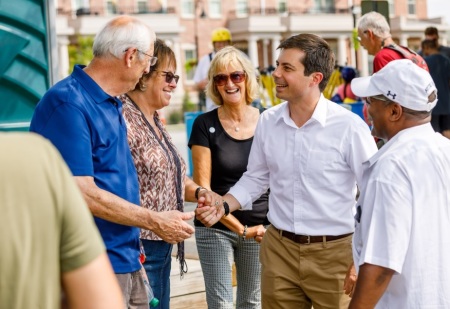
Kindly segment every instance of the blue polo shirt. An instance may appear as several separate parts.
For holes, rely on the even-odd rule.
[[[104,92],[83,70],[83,66],[75,66],[72,74],[56,84],[46,93],[36,107],[29,130],[45,136],[56,146],[65,160],[74,176],[92,176],[97,186],[135,204],[140,205],[138,177],[127,142],[126,124],[122,116],[122,105],[120,101]],[[95,221],[105,243],[115,273],[128,273],[136,271],[140,268],[139,259],[139,228],[117,224],[95,217]]]

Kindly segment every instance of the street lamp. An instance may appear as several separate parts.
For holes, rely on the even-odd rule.
[[[197,22],[198,17],[202,18],[202,19],[206,17],[206,14],[204,10],[203,2],[200,0],[195,0],[194,5],[194,36],[196,53],[197,64],[199,60],[199,51],[198,32],[198,27]],[[201,4],[201,11],[199,16],[197,13],[198,9],[200,4]]]

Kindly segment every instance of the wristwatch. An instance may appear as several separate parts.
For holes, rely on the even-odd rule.
[[[208,190],[207,189],[201,186],[200,186],[196,188],[195,193],[195,197],[197,201],[199,197],[199,195],[198,197],[200,191],[204,189],[204,190]]]
[[[225,218],[228,214],[229,216],[230,211],[230,208],[228,203],[224,200],[223,201],[223,205],[225,213],[224,212],[224,216]]]

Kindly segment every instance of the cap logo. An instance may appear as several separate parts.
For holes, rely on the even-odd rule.
[[[395,101],[396,94],[392,94],[390,90],[389,90],[387,94],[386,93],[386,97],[387,97],[391,96],[393,101],[394,99]]]

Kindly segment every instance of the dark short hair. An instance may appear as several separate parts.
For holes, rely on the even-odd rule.
[[[320,37],[314,34],[305,33],[292,36],[281,42],[277,49],[290,49],[295,48],[305,52],[305,56],[298,60],[304,65],[304,75],[307,76],[315,72],[319,72],[323,74],[323,80],[319,83],[319,88],[321,92],[324,90],[334,69],[335,61],[335,57],[333,52],[326,41]]]
[[[428,27],[424,30],[424,34],[427,35],[434,35],[439,36],[438,31],[439,30],[435,27],[432,26]]]
[[[439,48],[437,40],[426,39],[421,42],[421,46],[422,50],[426,48],[437,49]]]

